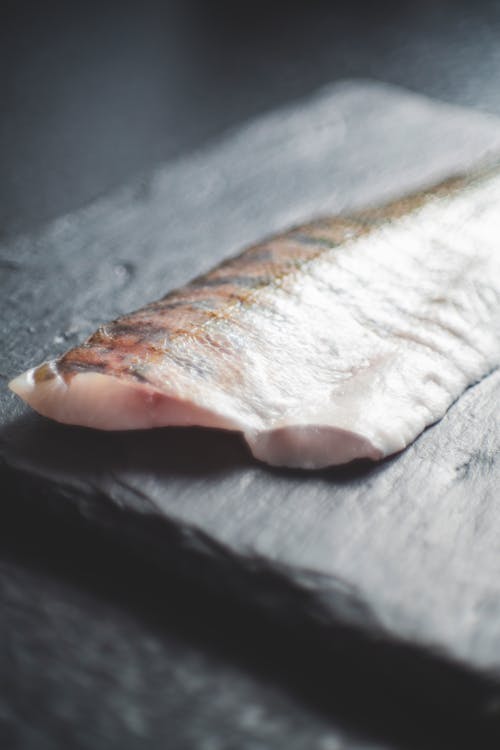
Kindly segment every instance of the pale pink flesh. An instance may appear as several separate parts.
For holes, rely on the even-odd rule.
[[[380,452],[361,436],[334,427],[296,426],[245,433],[245,426],[218,413],[153,389],[149,386],[122,381],[114,377],[97,373],[81,373],[74,376],[68,385],[60,376],[35,385],[32,371],[27,371],[10,382],[10,388],[40,414],[65,424],[72,424],[109,431],[144,429],[166,426],[198,426],[243,432],[255,457],[273,465],[281,466],[285,465],[306,468],[342,464],[357,458],[369,457],[377,461],[381,456]],[[336,460],[332,465],[332,455]]]

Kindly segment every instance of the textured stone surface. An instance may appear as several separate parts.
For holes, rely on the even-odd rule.
[[[204,643],[194,640],[190,619],[195,613],[184,605],[184,612],[179,616],[179,600],[158,608],[143,600],[132,614],[128,597],[114,587],[79,577],[78,586],[69,576],[62,580],[50,570],[21,566],[4,555],[0,563],[0,745],[3,750],[112,750],[140,750],[162,748],[204,750],[255,749],[259,748],[301,750],[374,750],[382,745],[353,736],[352,732],[337,728],[335,718],[302,703],[280,683],[251,672],[251,664],[235,663],[230,657],[238,639],[229,637],[227,645],[205,633]],[[68,566],[74,561],[66,548],[65,555]],[[208,632],[215,624],[206,618]]]
[[[378,466],[359,466],[312,475],[267,469],[253,462],[237,437],[194,430],[165,430],[131,434],[104,434],[52,424],[28,411],[3,388],[1,394],[0,453],[13,496],[57,515],[83,519],[169,569],[180,569],[189,577],[259,607],[284,623],[343,629],[365,638],[367,651],[376,662],[379,643],[404,691],[423,687],[407,677],[423,676],[426,694],[445,704],[463,701],[470,711],[478,711],[496,690],[499,647],[500,558],[497,553],[500,433],[494,408],[500,391],[500,377],[496,373],[468,391],[441,421],[401,455]],[[212,147],[155,172],[151,177],[56,223],[34,236],[24,236],[1,247],[4,343],[0,371],[4,379],[74,344],[100,323],[160,295],[265,234],[315,214],[357,207],[418,187],[471,164],[500,148],[500,127],[495,119],[442,105],[380,84],[343,84],[251,124]],[[456,662],[471,670],[470,683],[447,663]]]
[[[0,530],[0,746],[5,750],[65,750],[69,747],[94,750],[159,748],[210,750],[232,749],[349,750],[468,750],[472,747],[497,750],[499,741],[495,718],[498,702],[486,697],[482,686],[467,677],[455,670],[444,681],[441,667],[438,682],[447,693],[464,693],[467,703],[459,713],[454,699],[450,701],[451,712],[427,700],[423,657],[418,658],[422,675],[409,700],[401,692],[401,675],[408,655],[391,653],[379,642],[377,650],[337,630],[333,640],[331,627],[310,637],[304,628],[289,628],[260,616],[251,602],[229,604],[227,599],[185,580],[119,544],[110,545],[108,536],[97,534],[93,523],[70,524],[31,505],[28,527],[22,497],[14,513],[3,515]],[[386,679],[399,658],[399,683]],[[474,715],[479,699],[483,709]]]

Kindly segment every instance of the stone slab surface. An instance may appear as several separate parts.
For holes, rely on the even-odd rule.
[[[106,434],[53,424],[29,411],[2,386],[0,397],[0,455],[6,491],[0,512],[8,513],[14,498],[45,512],[91,525],[169,569],[177,568],[189,577],[268,612],[283,623],[334,628],[368,639],[375,655],[378,642],[412,657],[396,660],[399,677],[409,669],[427,675],[428,690],[438,699],[449,700],[454,691],[443,691],[438,674],[460,685],[455,668],[481,681],[480,699],[497,689],[500,672],[500,479],[499,372],[467,391],[440,423],[430,429],[402,454],[377,466],[356,466],[314,474],[271,470],[254,462],[237,436],[206,431],[170,429],[145,432]],[[316,215],[377,203],[469,167],[500,151],[500,123],[495,118],[437,103],[392,87],[368,82],[345,82],[253,122],[191,156],[165,166],[132,185],[76,213],[60,218],[38,234],[13,239],[0,250],[2,346],[0,368],[2,383],[28,366],[64,351],[105,321],[155,298],[267,234]]]
[[[257,750],[262,747],[271,750],[380,750],[388,746],[362,737],[332,710],[319,709],[285,685],[276,670],[260,672],[252,668],[252,661],[236,633],[222,635],[221,618],[211,619],[202,595],[194,602],[163,582],[163,603],[154,601],[159,577],[146,567],[131,564],[124,557],[109,567],[106,546],[92,544],[94,570],[85,563],[83,540],[57,545],[52,553],[32,535],[24,564],[19,564],[19,553],[5,539],[5,528],[1,532],[0,579],[0,745],[3,750],[151,750],[162,748],[177,750]],[[116,585],[113,573],[128,571],[128,586]],[[205,624],[202,633],[193,624],[202,618]],[[62,552],[66,563],[63,575],[58,557]],[[270,649],[264,638],[260,638],[262,650]],[[101,567],[100,580],[95,580],[97,566]]]

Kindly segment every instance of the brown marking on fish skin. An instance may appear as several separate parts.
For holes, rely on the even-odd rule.
[[[46,362],[35,369],[33,373],[33,377],[34,381],[37,385],[41,383],[46,382],[56,377],[57,372],[51,362]]]
[[[95,345],[107,348],[115,342],[119,340],[123,346],[134,346],[146,342],[154,348],[164,343],[167,335],[164,327],[158,322],[151,320],[139,320],[136,318],[125,316],[124,317],[113,321],[105,327],[101,327],[97,333],[92,335],[87,341],[87,345]]]
[[[152,384],[148,377],[146,371],[144,367],[139,365],[132,365],[128,370],[129,374],[130,374],[139,382],[147,385]]]
[[[57,369],[59,374],[68,385],[76,374],[88,372],[96,372],[117,377],[129,377],[129,379],[143,383],[150,383],[144,368],[132,363],[126,363],[122,358],[118,357],[110,358],[103,355],[99,358],[85,358],[82,354],[81,347],[71,351],[72,357],[65,356],[58,361]]]
[[[318,245],[324,252],[358,238],[372,229],[359,220],[348,217],[335,217],[333,218],[326,218],[317,220],[313,223],[302,227],[298,227],[295,231],[314,241],[317,241]]]
[[[381,226],[414,212],[430,201],[450,195],[474,181],[461,176],[447,180],[432,189],[401,198],[381,208],[370,208],[348,216],[324,217],[296,227],[248,248],[239,255],[224,261],[210,271],[138,310],[100,327],[84,344],[69,351],[57,361],[57,370],[67,380],[78,371],[98,371],[147,383],[154,378],[154,366],[168,359],[173,368],[190,368],[200,377],[216,372],[220,381],[228,381],[237,376],[229,362],[232,351],[230,344],[222,343],[207,330],[206,325],[213,322],[235,322],[241,309],[257,303],[263,289],[281,288],[285,280],[297,273],[311,262],[337,247],[371,233]],[[54,373],[42,365],[35,373],[35,378],[54,378]],[[176,342],[184,339],[185,343],[180,349]],[[187,360],[184,353],[185,348],[190,352]]]
[[[90,370],[106,374],[109,370],[105,362],[101,361],[97,361],[78,359],[75,357],[70,359],[62,358],[58,363],[58,373],[64,376],[69,375],[73,375],[80,372],[84,372]]]
[[[432,189],[405,196],[390,203],[384,206],[366,209],[353,215],[355,220],[376,226],[396,220],[412,213],[431,201],[441,198],[447,197],[464,188],[471,181],[461,176],[454,176],[440,183]]]

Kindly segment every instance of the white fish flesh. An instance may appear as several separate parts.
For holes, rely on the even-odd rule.
[[[500,364],[500,174],[492,169],[474,177],[453,179],[425,192],[349,216],[320,219],[268,239],[154,303],[99,328],[87,341],[62,356],[16,377],[9,386],[38,412],[61,422],[108,430],[136,429],[172,425],[199,425],[243,432],[254,456],[270,464],[314,469],[362,458],[377,460],[404,448],[432,423],[441,418],[452,402],[468,387]]]

